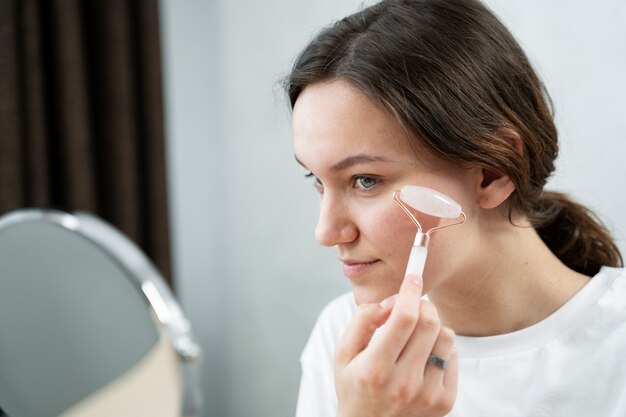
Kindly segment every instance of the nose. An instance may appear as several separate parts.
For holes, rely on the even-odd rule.
[[[322,198],[320,208],[320,212],[317,225],[315,231],[315,238],[321,245],[331,247],[341,243],[348,243],[354,241],[358,235],[358,229],[351,215],[347,203],[339,197],[330,195],[330,193],[326,193]]]

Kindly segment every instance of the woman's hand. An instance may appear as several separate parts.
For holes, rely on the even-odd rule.
[[[397,417],[444,416],[451,410],[456,396],[458,373],[458,363],[454,345],[454,334],[452,330],[441,326],[436,309],[431,303],[421,300],[422,290],[422,281],[420,277],[409,275],[404,279],[399,293],[379,304],[360,305],[340,341],[335,354],[335,380],[338,399],[338,417]],[[449,367],[445,370],[428,362],[432,354],[449,362]],[[375,331],[386,322],[386,324],[372,341]]]

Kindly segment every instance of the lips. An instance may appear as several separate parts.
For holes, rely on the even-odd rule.
[[[372,267],[377,264],[380,260],[363,261],[365,260],[351,260],[342,260],[343,264],[343,269],[344,275],[350,278],[356,278],[365,273]]]

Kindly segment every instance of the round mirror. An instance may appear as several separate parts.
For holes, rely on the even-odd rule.
[[[200,352],[194,340],[189,323],[159,273],[137,246],[114,228],[93,216],[81,213],[73,214],[47,210],[21,210],[0,217],[0,408],[10,417],[62,416],[66,417],[127,415],[138,416],[165,416],[197,415],[201,406],[197,362]]]

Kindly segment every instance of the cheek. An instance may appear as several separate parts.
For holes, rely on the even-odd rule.
[[[406,263],[417,229],[415,225],[401,209],[392,201],[389,203],[380,204],[376,209],[372,211],[372,215],[368,220],[368,231],[369,239],[377,248],[380,253],[379,257],[384,257],[385,260]]]

